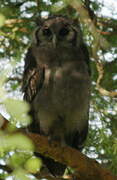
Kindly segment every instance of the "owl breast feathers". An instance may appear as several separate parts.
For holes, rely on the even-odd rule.
[[[55,16],[42,21],[40,25],[36,29],[34,32],[31,46],[30,46],[26,55],[23,79],[23,83],[24,99],[31,104],[31,113],[33,120],[31,126],[31,130],[38,133],[45,135],[49,137],[49,139],[58,141],[62,145],[68,145],[74,148],[81,150],[87,135],[88,129],[88,120],[90,92],[90,84],[91,86],[90,76],[89,55],[86,47],[83,41],[81,32],[79,24],[68,18],[60,16]]]

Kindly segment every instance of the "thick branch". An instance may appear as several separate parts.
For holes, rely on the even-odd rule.
[[[82,179],[89,180],[116,180],[117,178],[116,176],[112,176],[110,172],[107,170],[103,168],[95,161],[91,159],[90,159],[78,151],[69,147],[66,147],[60,148],[59,144],[53,143],[50,146],[50,144],[47,139],[47,138],[44,137],[39,135],[30,133],[28,136],[31,138],[36,146],[36,151],[44,155],[45,156],[52,157],[50,158],[54,159],[59,162],[71,167],[79,174]]]
[[[40,153],[45,156],[49,157],[61,163],[71,167],[75,170],[75,176],[76,174],[78,178],[82,180],[117,180],[117,176],[113,176],[109,171],[103,168],[95,161],[87,157],[78,151],[72,148],[68,147],[60,147],[60,145],[59,144],[54,142],[51,144],[49,143],[47,138],[38,134],[30,133],[27,134],[25,133],[27,136],[31,138],[34,143],[36,147],[36,152]],[[3,122],[1,128],[8,123],[6,119],[5,118],[2,118],[3,119],[4,119],[4,124]],[[0,116],[0,121],[1,119],[1,117],[3,116]]]

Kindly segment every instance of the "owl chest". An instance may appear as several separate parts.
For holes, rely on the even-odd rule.
[[[84,97],[88,96],[89,92],[89,80],[86,72],[86,76],[85,77],[85,73],[80,70],[78,70],[76,69],[76,65],[71,65],[73,64],[69,63],[61,67],[57,67],[49,68],[45,69],[45,74],[44,83],[42,88],[40,92],[40,101],[44,99],[45,99],[45,101],[53,104],[53,106],[64,108],[72,109],[73,107],[73,110],[75,106],[79,106],[82,101],[84,101]]]

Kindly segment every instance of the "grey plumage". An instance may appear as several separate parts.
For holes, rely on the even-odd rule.
[[[31,130],[38,133],[45,135],[49,137],[49,139],[58,141],[62,145],[68,145],[74,148],[81,150],[87,135],[88,129],[88,120],[90,92],[90,84],[91,86],[90,76],[89,55],[86,47],[84,43],[82,38],[82,34],[80,28],[76,23],[69,19],[64,17],[56,16],[43,21],[41,24],[34,32],[32,44],[28,50],[25,60],[25,66],[24,70],[23,83],[24,99],[31,104],[31,114],[33,118],[33,122],[31,126]],[[65,167],[61,165],[62,169],[60,173],[53,169],[56,165],[52,164],[52,167],[49,167],[51,163],[46,163],[50,161],[45,157],[45,162],[50,170],[54,174],[60,174],[64,171]],[[54,163],[51,159],[52,163]]]

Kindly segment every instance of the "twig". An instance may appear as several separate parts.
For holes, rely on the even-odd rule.
[[[102,80],[104,76],[104,68],[102,63],[98,61],[96,63],[98,74],[97,82],[96,85],[98,90],[101,94],[105,96],[109,96],[112,97],[117,98],[117,92],[113,91],[109,91],[101,87],[101,85],[100,85]]]
[[[1,165],[0,163],[0,169],[2,169],[2,170],[7,172],[10,173],[13,171],[11,168],[5,165]]]
[[[16,77],[10,77],[6,79],[6,82],[13,81],[18,81],[16,82],[20,83],[22,82],[22,78]]]

